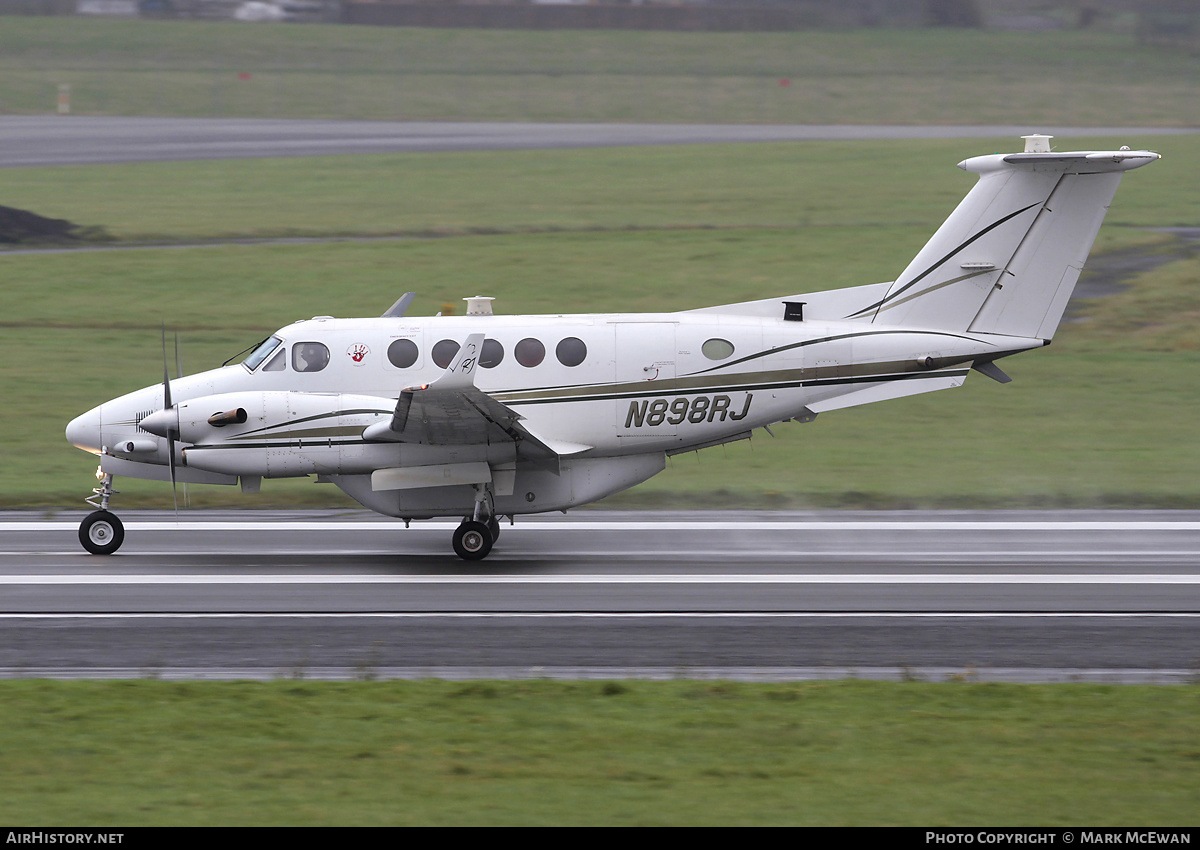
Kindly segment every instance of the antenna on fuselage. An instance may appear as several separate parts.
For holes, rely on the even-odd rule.
[[[488,316],[493,315],[492,303],[496,298],[487,296],[472,296],[461,299],[467,303],[466,315],[470,316]]]

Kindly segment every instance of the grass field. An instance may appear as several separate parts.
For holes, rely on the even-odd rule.
[[[9,170],[3,173],[5,203],[107,230],[115,246],[154,240],[175,246],[0,256],[5,282],[0,297],[8,395],[0,420],[7,458],[0,505],[49,507],[79,504],[95,462],[61,440],[65,421],[102,400],[161,379],[160,323],[180,330],[187,371],[209,368],[293,319],[321,314],[376,315],[407,289],[418,291],[414,314],[430,314],[476,291],[493,294],[500,312],[629,311],[685,308],[889,279],[897,274],[972,183],[952,163],[1009,141],[746,145],[233,161]],[[623,497],[619,503],[673,506],[1195,506],[1200,503],[1200,458],[1194,450],[1200,391],[1195,260],[1184,253],[1063,327],[1053,347],[1006,363],[1015,381],[1004,387],[974,375],[963,389],[830,414],[807,426],[785,425],[745,443],[674,458],[667,472]],[[1147,251],[1170,250],[1168,236],[1142,228],[1196,222],[1198,198],[1175,187],[1200,182],[1200,140],[1182,136],[1154,139],[1165,160],[1126,178],[1099,242],[1099,250],[1145,245]],[[274,481],[254,500],[226,488],[190,488],[196,504],[350,504],[331,488]],[[169,505],[170,492],[159,484],[122,481],[122,505]],[[195,244],[244,237],[390,237],[277,244]]]
[[[1200,803],[1196,774],[1200,745],[1196,722],[1198,687],[833,682],[770,685],[717,682],[379,682],[333,683],[281,680],[268,683],[58,682],[0,681],[0,821],[44,826],[237,825],[826,825],[1189,826]]]
[[[1138,45],[1132,34],[1087,31],[1017,32],[946,30],[876,30],[773,33],[686,33],[591,31],[488,31],[184,21],[147,21],[6,17],[0,34],[0,112],[53,113],[60,83],[71,85],[72,110],[78,114],[472,120],[861,123],[1036,123],[1062,125],[1190,125],[1200,113],[1200,62],[1187,52]]]

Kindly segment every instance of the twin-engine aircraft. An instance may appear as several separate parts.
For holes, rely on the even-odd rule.
[[[258,492],[263,478],[310,476],[333,483],[366,508],[396,518],[464,517],[452,540],[460,558],[485,558],[499,535],[499,518],[581,506],[645,481],[663,469],[666,456],[748,438],[754,429],[789,420],[804,422],[837,409],[960,386],[972,369],[1000,382],[1009,381],[996,360],[1049,344],[1123,173],[1160,158],[1147,150],[1052,152],[1048,136],[1032,135],[1021,153],[977,156],[958,165],[980,176],[975,186],[895,281],[672,313],[533,316],[494,316],[489,298],[470,298],[465,316],[408,317],[409,292],[380,318],[341,319],[319,317],[285,326],[260,344],[241,363],[153,385],[105,403],[70,422],[65,433],[70,443],[101,458],[90,513],[78,530],[83,547],[94,554],[112,554],[124,541],[122,522],[108,510],[115,476],[240,486],[243,492]]]

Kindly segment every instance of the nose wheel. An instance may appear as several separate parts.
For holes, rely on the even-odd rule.
[[[109,500],[116,491],[112,488],[113,476],[98,470],[97,474],[102,486],[93,489],[93,496],[85,501],[98,509],[87,516],[80,525],[78,532],[79,540],[85,550],[94,555],[110,555],[118,550],[124,539],[124,528],[119,518],[108,510]]]
[[[124,539],[123,525],[117,516],[106,510],[97,510],[87,516],[80,525],[78,534],[81,545],[90,553],[97,555],[109,555],[118,550]]]

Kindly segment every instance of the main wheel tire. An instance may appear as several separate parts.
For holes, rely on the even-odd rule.
[[[79,527],[78,537],[83,548],[93,555],[110,555],[119,549],[123,542],[124,536],[123,525],[117,516],[106,510],[97,510],[86,517]]]
[[[500,535],[500,523],[497,517],[494,516],[489,519],[487,524],[492,537],[492,543],[495,544],[497,542]]]
[[[493,540],[491,532],[487,524],[474,521],[465,521],[457,528],[453,536],[453,546],[457,554],[465,560],[480,560],[486,557],[492,547]]]

